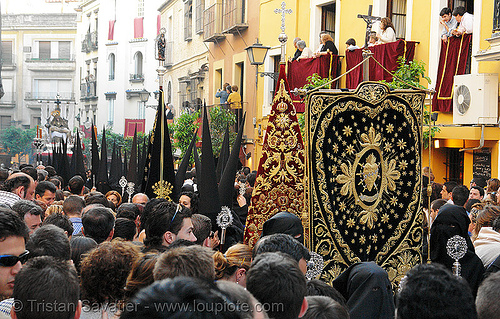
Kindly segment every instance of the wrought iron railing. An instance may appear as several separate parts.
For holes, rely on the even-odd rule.
[[[227,30],[237,25],[245,23],[245,0],[224,0],[223,5],[223,30]]]
[[[98,36],[97,31],[95,31],[86,34],[82,42],[82,52],[90,53],[91,52],[97,50],[98,46]]]
[[[210,38],[217,34],[222,34],[222,3],[215,3],[204,11],[204,26],[203,30],[204,34],[204,38],[205,40]]]

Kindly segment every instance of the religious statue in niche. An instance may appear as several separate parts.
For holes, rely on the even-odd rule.
[[[47,120],[46,126],[49,134],[49,142],[59,142],[63,140],[65,141],[69,138],[71,138],[71,132],[68,125],[68,120],[63,118],[60,113],[60,109],[56,109],[52,111],[50,116]]]

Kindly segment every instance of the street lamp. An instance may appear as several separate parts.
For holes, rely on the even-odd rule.
[[[250,46],[245,49],[246,50],[251,64],[256,66],[256,88],[258,83],[258,76],[260,73],[261,77],[268,76],[277,81],[279,73],[271,72],[259,72],[258,69],[259,65],[263,65],[268,51],[270,47],[265,46],[257,41],[257,42]]]
[[[139,94],[139,95],[141,102],[145,103],[149,100],[150,92],[146,91],[148,90],[143,89],[143,90],[138,92]]]
[[[251,65],[262,65],[267,55],[267,53],[270,48],[271,47],[263,46],[264,45],[258,42],[246,48],[247,54],[248,54]]]

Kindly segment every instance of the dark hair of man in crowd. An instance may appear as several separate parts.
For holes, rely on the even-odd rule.
[[[447,203],[447,201],[443,199],[435,199],[431,204],[431,209],[436,210],[438,210]]]
[[[461,6],[457,7],[455,7],[452,13],[452,15],[456,17],[458,15],[463,16],[466,12],[466,11],[465,7]]]
[[[111,234],[114,228],[115,220],[114,216],[109,208],[103,207],[93,207],[82,216],[82,224],[83,226],[82,231],[85,237],[89,237],[93,239],[99,244],[105,241]]]
[[[26,264],[16,276],[16,279],[12,297],[18,305],[24,305],[21,307],[12,307],[18,319],[43,319],[47,318],[56,319],[65,319],[78,317],[81,310],[81,306],[79,302],[80,289],[78,276],[73,266],[67,261],[62,261],[49,256],[42,256],[30,260]],[[49,305],[59,305],[57,308],[47,307]],[[79,313],[75,316],[75,312]]]
[[[45,181],[48,176],[48,173],[44,170],[41,169],[37,169],[37,180],[38,182]]]
[[[310,257],[309,252],[306,247],[299,242],[291,236],[286,234],[273,234],[264,237],[260,239],[254,247],[253,252],[253,258],[262,253],[269,252],[281,252],[286,254],[290,256],[298,262],[302,259],[307,261]]]
[[[63,191],[59,189],[57,189],[55,193],[55,201],[64,201],[65,197],[64,195],[64,191]]]
[[[18,214],[23,220],[25,215],[29,213],[29,214],[37,216],[41,216],[42,222],[44,218],[44,212],[42,208],[33,202],[28,200],[20,200],[18,201],[12,205],[12,210],[13,210],[18,213]]]
[[[245,166],[246,167],[243,167],[242,172],[246,177],[249,173],[250,175],[251,170],[250,168]]]
[[[209,283],[195,278],[183,277],[178,277],[155,282],[151,285],[139,291],[131,301],[131,306],[124,311],[120,318],[123,319],[139,319],[148,318],[163,319],[172,318],[195,319],[215,319],[219,318],[230,319],[240,319],[244,318],[237,310],[237,304],[230,301],[227,295],[220,291],[213,283]],[[166,307],[160,310],[156,305],[170,305],[178,305],[175,307]],[[205,311],[199,311],[200,307],[203,307]]]
[[[31,185],[31,181],[29,177],[25,175],[21,175],[5,180],[3,184],[1,186],[1,190],[8,192],[12,192],[13,191],[19,187],[24,186],[24,190],[26,194],[26,192],[30,186]]]
[[[81,216],[84,206],[85,208],[85,203],[83,199],[80,197],[76,195],[71,195],[66,198],[63,203],[63,212],[68,215],[73,216],[77,216],[75,215]]]
[[[463,278],[455,276],[447,269],[443,265],[436,263],[430,264],[419,264],[409,271],[402,282],[400,290],[396,297],[396,311],[397,315],[396,319],[404,319],[408,318],[417,319],[436,319],[440,318],[469,319],[477,318],[476,311],[472,294],[468,284]]]
[[[246,179],[250,186],[253,187],[254,187],[255,182],[256,178],[256,174],[255,172],[251,172],[251,173],[247,175]]]
[[[140,213],[140,209],[139,208],[136,204],[130,203],[123,203],[116,209],[117,218],[121,217],[128,218],[134,221],[136,220]]]
[[[47,190],[50,192],[55,194],[57,189],[56,187],[53,183],[46,181],[42,181],[38,183],[35,189],[35,196],[38,195],[41,197],[42,197]]]
[[[49,174],[49,178],[50,178],[56,175],[57,173],[54,167],[49,165],[50,166],[46,166],[45,169],[48,173]]]
[[[125,296],[125,289],[126,281],[134,263],[140,258],[140,252],[138,246],[130,242],[118,240],[114,240],[110,242],[104,242],[87,254],[81,261],[81,278],[82,300],[101,305],[107,302],[114,303],[122,301]]]
[[[62,229],[54,225],[44,225],[35,231],[29,238],[26,244],[26,249],[30,252],[28,256],[30,259],[39,256],[50,256],[64,260],[71,260],[71,250],[69,240],[67,236]]]
[[[455,187],[452,192],[452,196],[453,202],[456,205],[461,206],[463,207],[467,201],[469,196],[469,191],[467,187],[463,185],[461,185]]]
[[[272,318],[279,319],[287,319],[298,318],[301,311],[306,293],[306,279],[299,267],[297,262],[288,255],[277,252],[259,254],[254,260],[247,274],[246,287],[258,301],[264,304],[273,305],[282,305],[279,307],[269,307],[268,315]]]
[[[199,214],[193,214],[191,218],[193,225],[193,232],[196,238],[197,239],[195,243],[199,245],[202,245],[206,238],[208,238],[210,235],[212,227],[211,221],[209,217]]]
[[[52,214],[45,218],[41,226],[50,224],[58,227],[65,231],[68,237],[72,236],[74,229],[72,222],[71,222],[67,216],[62,213],[58,212]]]
[[[32,177],[34,181],[37,181],[38,179],[38,174],[37,169],[31,166],[27,166],[23,168],[22,167],[21,172],[22,172]]]
[[[133,241],[136,234],[136,227],[135,222],[131,220],[126,218],[116,218],[114,230],[113,239],[116,238],[121,238],[124,240],[129,241]]]
[[[29,229],[21,218],[18,213],[8,208],[0,207],[0,243],[4,241],[8,237],[14,236],[16,237],[20,237],[24,238],[25,242],[28,240],[29,234]]]
[[[229,301],[237,305],[245,305],[245,307],[240,307],[238,311],[242,319],[255,319],[257,312],[263,312],[261,305],[253,295],[247,290],[243,287],[236,283],[224,280],[218,280],[215,284],[220,291],[225,295],[226,295]]]
[[[72,236],[70,241],[71,253],[71,258],[73,261],[74,265],[77,270],[78,274],[80,273],[80,267],[81,261],[86,255],[90,251],[98,246],[97,242],[93,239],[88,237],[80,236]]]
[[[457,182],[453,181],[448,181],[444,183],[443,186],[446,186],[446,190],[448,193],[452,193],[453,189],[457,186],[458,186]]]
[[[149,217],[149,216],[152,212],[154,207],[158,204],[163,202],[167,202],[167,200],[159,198],[154,198],[150,200],[149,200],[145,206],[140,216],[141,225],[140,226],[141,230],[145,229],[145,226]]]
[[[173,278],[179,276],[184,276],[196,278],[209,282],[213,282],[215,279],[215,270],[212,255],[212,251],[208,248],[197,245],[186,247],[179,247],[174,249],[170,249],[160,255],[157,261],[153,272],[155,281],[162,280],[168,278]]]
[[[479,288],[476,299],[476,306],[478,317],[480,319],[496,319],[500,318],[500,272],[496,272],[487,277],[482,283]]]
[[[185,239],[177,239],[171,243],[167,248],[166,246],[166,250],[170,250],[181,247],[188,247],[197,245],[196,243]]]
[[[69,191],[73,194],[77,195],[81,195],[83,188],[85,183],[83,179],[80,175],[75,175],[69,180],[68,185]]]
[[[328,297],[324,296],[307,296],[306,299],[308,303],[308,307],[306,312],[302,318],[305,319],[333,319],[331,318],[340,319],[348,319],[350,318],[348,310],[336,301]]]
[[[143,243],[147,246],[161,246],[163,242],[163,235],[168,231],[177,235],[181,229],[185,218],[190,218],[192,215],[191,211],[187,208],[181,205],[170,202],[161,202],[153,208],[152,213],[148,216],[145,227],[146,237]]]
[[[47,180],[56,186],[56,188],[61,188],[61,183],[59,179],[55,178],[49,178],[51,179]]]
[[[100,204],[104,206],[105,207],[110,207],[110,202],[106,199],[105,195],[100,192],[96,191],[94,191],[89,193],[84,196],[85,205],[87,206],[93,204]]]
[[[330,298],[334,300],[344,307],[347,307],[345,299],[340,292],[338,292],[335,288],[321,280],[317,279],[307,280],[307,296],[325,296]]]
[[[452,12],[450,8],[446,7],[444,8],[442,8],[440,12],[440,15],[441,17],[445,15],[446,14],[452,14]]]

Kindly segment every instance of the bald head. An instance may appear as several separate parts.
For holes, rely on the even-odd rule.
[[[34,195],[36,185],[34,179],[26,173],[18,172],[9,176],[3,185],[3,190],[11,192],[17,194],[21,199],[32,200]]]
[[[132,197],[132,203],[137,204],[142,204],[143,206],[147,203],[149,199],[147,195],[143,193],[138,193]]]

